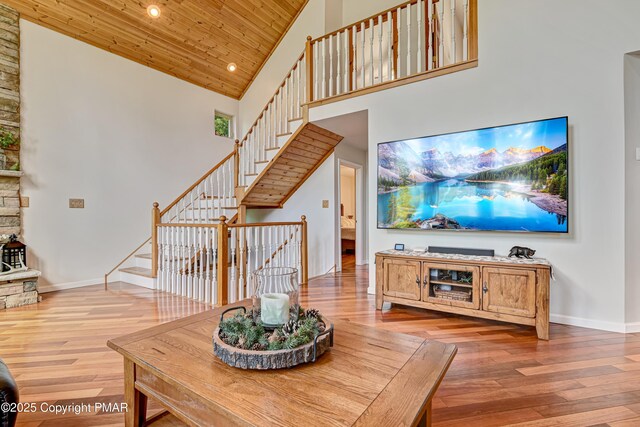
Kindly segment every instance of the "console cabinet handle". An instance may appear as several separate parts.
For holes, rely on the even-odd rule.
[[[417,274],[416,278],[416,282],[419,287],[420,285],[420,278]]]
[[[482,289],[484,293],[487,293],[488,292],[488,288],[485,282],[483,285],[483,289]]]
[[[423,282],[424,287],[426,287],[428,284],[428,276],[425,276]]]

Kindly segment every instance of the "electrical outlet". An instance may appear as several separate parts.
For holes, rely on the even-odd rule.
[[[21,196],[20,199],[20,207],[25,208],[29,207],[30,203],[30,200],[28,196]]]
[[[84,199],[69,199],[69,208],[82,209],[84,208]]]
[[[322,208],[329,208],[329,200],[323,200],[322,203]]]

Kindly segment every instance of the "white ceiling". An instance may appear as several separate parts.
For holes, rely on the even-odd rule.
[[[368,111],[364,110],[357,112],[343,115],[317,121],[314,124],[336,133],[344,137],[342,144],[346,144],[365,151],[368,151]]]

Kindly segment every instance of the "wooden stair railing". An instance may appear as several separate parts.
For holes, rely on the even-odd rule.
[[[308,37],[305,51],[307,59],[307,99],[311,107],[401,85],[477,66],[478,53],[477,0],[411,0],[315,39]]]
[[[283,148],[300,149],[294,143],[306,145],[309,138],[302,134],[301,141],[293,141],[302,132],[322,133],[322,129],[310,128],[308,108],[314,106],[393,87],[477,66],[478,46],[477,0],[410,0],[397,6],[315,39],[308,37],[305,48],[241,141],[236,141],[233,152],[205,174],[170,204],[160,212],[157,202],[152,210],[152,277],[157,277],[160,259],[158,255],[159,227],[174,224],[187,227],[200,224],[203,228],[230,227],[226,221],[216,224],[222,216],[230,216],[243,225],[247,207],[264,207],[264,201],[258,197],[244,201],[247,190],[260,194],[272,180],[266,175],[267,169],[258,174],[258,164],[268,163],[267,154],[269,150],[280,150],[278,137],[291,136]],[[180,273],[193,273],[199,254],[195,254],[181,266]],[[144,246],[144,243],[105,275],[105,289],[108,276]],[[305,249],[301,254],[304,266],[302,282],[306,283],[307,254]],[[287,155],[279,152],[274,159],[287,164]],[[219,244],[227,243],[227,233],[218,234]],[[300,120],[303,124],[295,131],[290,124]],[[258,177],[252,185],[248,186],[251,175]],[[307,178],[306,174],[291,193]],[[226,270],[217,267],[221,274],[227,274]],[[306,246],[306,222],[303,240]],[[286,197],[276,205],[281,207]],[[455,22],[462,22],[460,28]]]
[[[298,120],[305,120],[306,112],[306,75],[305,71],[306,63],[305,51],[296,60],[289,72],[280,84],[244,137],[236,146],[238,172],[237,177],[239,191],[236,195],[241,200],[242,189],[248,186],[248,176],[253,176],[257,174],[258,164],[267,162],[267,151],[278,149],[278,138],[292,133],[291,123]]]
[[[307,228],[306,217],[297,222],[258,223],[248,224],[228,224],[223,215],[217,224],[196,224],[162,223],[157,224],[157,233],[158,289],[217,306],[224,305],[251,296],[250,278],[253,273],[265,267],[264,259],[268,257],[268,265],[290,266],[298,269],[301,284],[308,282]]]

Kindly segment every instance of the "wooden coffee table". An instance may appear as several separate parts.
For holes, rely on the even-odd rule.
[[[343,321],[335,321],[334,346],[316,362],[289,369],[264,371],[250,371],[229,367],[213,355],[212,334],[218,323],[222,309],[216,309],[111,340],[107,344],[124,356],[125,397],[129,410],[125,415],[125,426],[141,426],[145,422],[147,397],[155,399],[179,420],[190,425],[222,425],[267,426],[275,425],[306,426],[391,426],[430,425],[432,398],[457,352],[456,346]],[[234,305],[249,305],[248,300]]]

